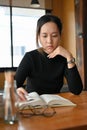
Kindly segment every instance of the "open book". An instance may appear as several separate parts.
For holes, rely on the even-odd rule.
[[[24,106],[26,106],[27,109],[27,106],[38,107],[36,108],[47,106],[53,107],[64,106],[76,106],[76,104],[67,99],[62,97],[58,95],[52,94],[44,94],[40,95],[36,92],[32,92],[27,95],[26,96],[27,101],[19,102],[19,105],[18,106],[20,109]]]

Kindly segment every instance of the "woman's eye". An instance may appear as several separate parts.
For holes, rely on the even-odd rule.
[[[46,38],[48,36],[45,35],[42,37]]]
[[[52,35],[52,37],[57,37],[59,35]]]

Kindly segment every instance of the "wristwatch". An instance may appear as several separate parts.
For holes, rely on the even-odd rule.
[[[69,61],[66,63],[69,64],[75,63],[75,58],[74,57]]]

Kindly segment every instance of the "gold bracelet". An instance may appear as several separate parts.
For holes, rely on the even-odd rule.
[[[74,57],[69,61],[67,61],[67,64],[70,64],[75,63],[75,58]]]

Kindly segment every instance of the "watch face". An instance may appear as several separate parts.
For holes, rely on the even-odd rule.
[[[75,62],[75,58],[74,59],[73,57],[72,62]]]
[[[75,63],[75,58],[72,58],[71,60],[67,62],[68,64]]]

